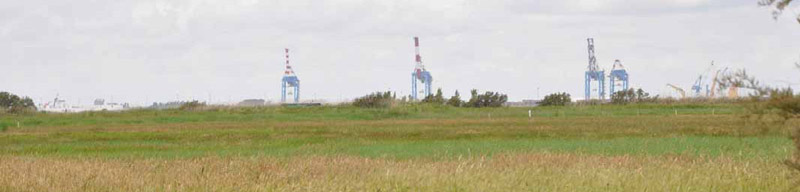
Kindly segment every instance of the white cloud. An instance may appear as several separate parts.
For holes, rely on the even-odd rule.
[[[36,2],[13,4],[14,10],[0,9],[0,58],[8,58],[6,64],[14,73],[0,77],[0,82],[19,82],[0,85],[0,89],[41,98],[49,98],[58,93],[88,102],[97,97],[108,97],[140,103],[171,100],[177,97],[240,99],[255,97],[278,98],[278,83],[282,70],[282,48],[291,47],[293,63],[303,83],[303,95],[331,99],[350,98],[374,91],[390,89],[408,94],[409,74],[413,66],[412,36],[422,37],[422,56],[435,78],[435,87],[443,87],[448,95],[457,89],[464,93],[473,88],[509,93],[512,100],[535,97],[537,86],[543,92],[566,91],[576,96],[582,95],[582,73],[586,66],[586,37],[596,37],[598,58],[602,67],[609,68],[614,59],[621,59],[632,74],[632,84],[658,94],[667,82],[688,86],[707,63],[713,60],[732,67],[752,69],[753,74],[791,80],[797,73],[789,69],[800,51],[799,38],[795,33],[800,26],[789,20],[771,21],[768,11],[747,0],[716,1],[657,0],[495,1],[461,0],[433,1],[372,1],[358,0],[336,1],[286,0],[262,1],[146,1],[117,1],[101,3],[78,1],[67,3]]]

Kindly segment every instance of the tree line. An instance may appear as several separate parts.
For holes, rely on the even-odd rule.
[[[0,92],[0,114],[5,113],[16,113],[31,112],[36,110],[36,107],[32,99],[28,97],[21,97],[11,93],[7,92]]]
[[[466,101],[462,100],[459,92],[456,90],[454,95],[448,99],[444,98],[441,88],[433,94],[427,96],[420,101],[420,103],[439,105],[446,105],[456,107],[470,107],[474,108],[493,107],[500,107],[508,101],[508,96],[499,92],[488,91],[481,93],[475,89],[471,90],[470,95],[470,99]],[[389,107],[401,103],[408,103],[413,102],[410,97],[404,96],[402,98],[398,99],[395,93],[390,91],[385,92],[376,92],[355,99],[351,104],[358,107],[373,108],[380,108]]]

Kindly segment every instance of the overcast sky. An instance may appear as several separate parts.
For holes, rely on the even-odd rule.
[[[377,1],[355,0],[324,1],[310,0],[210,0],[196,1],[174,0],[57,1],[45,0],[0,0],[0,90],[32,97],[37,102],[50,100],[58,94],[73,104],[86,104],[97,98],[141,105],[146,103],[195,99],[217,103],[252,98],[263,98],[275,101],[280,99],[280,81],[284,68],[283,48],[289,48],[294,69],[301,81],[301,99],[319,98],[334,101],[353,98],[372,92],[389,90],[404,94],[410,94],[410,75],[414,66],[413,36],[420,36],[423,62],[434,77],[433,88],[443,88],[447,97],[457,90],[465,93],[474,88],[507,93],[512,101],[533,98],[554,92],[568,92],[575,98],[583,97],[583,75],[588,63],[586,38],[595,37],[598,65],[609,71],[615,59],[620,59],[629,71],[632,87],[641,88],[654,94],[669,94],[666,82],[688,88],[713,59],[719,66],[746,69],[767,83],[786,86],[786,82],[800,83],[800,70],[794,69],[794,62],[800,60],[800,26],[790,14],[773,21],[769,9],[756,6],[756,0],[569,0],[560,1],[470,0],[395,0]]]

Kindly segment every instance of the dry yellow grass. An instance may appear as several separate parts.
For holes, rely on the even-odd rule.
[[[630,107],[602,106],[601,107],[537,108],[535,120],[529,120],[524,108],[478,109],[419,108],[374,110],[342,107],[237,109],[232,111],[135,111],[123,113],[51,114],[15,117],[0,117],[0,123],[21,121],[20,126],[12,126],[0,134],[0,191],[787,191],[792,184],[790,171],[780,162],[788,157],[793,148],[785,130],[778,126],[763,128],[744,120],[730,108],[723,114],[710,114],[717,107],[683,106],[681,115],[673,115],[674,106],[638,106]]]
[[[115,159],[0,156],[0,191],[460,191],[464,190],[471,191],[782,191],[789,190],[791,183],[787,178],[790,172],[778,163],[771,160],[739,161],[722,157],[712,158],[677,156],[605,156],[578,154],[527,153],[441,160],[418,159],[400,160],[346,156],[325,157],[321,156],[298,156],[287,158],[259,157],[207,157],[188,159],[159,160],[155,159]]]

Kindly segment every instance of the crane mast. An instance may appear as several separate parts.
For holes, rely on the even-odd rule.
[[[585,99],[590,101],[592,90],[592,84],[591,86],[592,81],[596,81],[598,84],[596,88],[598,97],[601,100],[605,99],[605,71],[601,70],[597,64],[597,60],[595,56],[595,50],[594,41],[592,37],[587,39],[588,44],[588,48],[589,64],[585,73]]]

